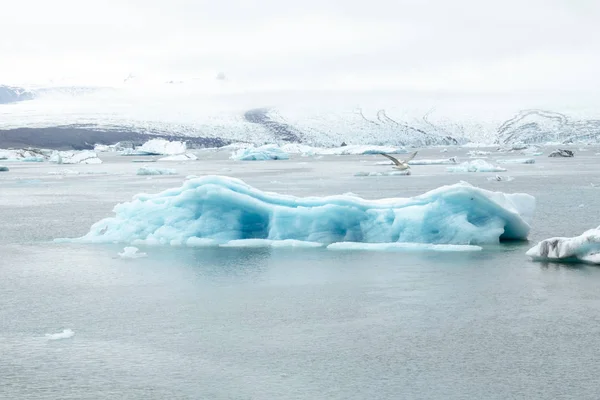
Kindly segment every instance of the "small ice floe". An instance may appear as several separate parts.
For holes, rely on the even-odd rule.
[[[549,154],[549,157],[574,157],[574,152],[570,150],[562,149],[557,149]]]
[[[172,169],[164,168],[153,168],[146,166],[145,166],[138,169],[136,174],[139,175],[173,175],[177,174],[176,170]]]
[[[52,171],[48,172],[49,175],[78,175],[81,173],[78,171],[67,169],[62,169],[64,170]]]
[[[0,172],[8,172],[9,170],[9,168],[5,166],[1,165],[0,166]]]
[[[578,262],[596,264],[600,264],[600,227],[588,230],[579,236],[570,238],[568,237],[556,237],[547,239],[542,241],[527,251],[526,255],[530,257],[535,261],[549,261]]]
[[[407,163],[411,166],[416,165],[422,166],[425,165],[450,165],[457,164],[458,161],[456,157],[452,157],[445,159],[424,159],[412,160]],[[380,161],[375,163],[375,165],[394,165],[393,161]]]
[[[447,167],[447,172],[503,172],[507,170],[499,166],[495,166],[483,160],[477,159],[476,160],[465,162],[457,166],[451,167]]]
[[[67,339],[72,337],[76,334],[70,329],[64,329],[62,332],[58,333],[49,334],[45,334],[45,337],[49,340],[56,340]]]
[[[121,155],[128,156],[158,155],[173,155],[186,153],[187,148],[186,143],[179,141],[170,141],[163,139],[151,139],[138,148],[132,149],[124,149]]]
[[[139,249],[137,247],[129,246],[130,247],[125,247],[122,252],[118,253],[118,254],[121,258],[128,259],[135,259],[140,258],[147,257],[147,253],[139,252],[138,253]]]
[[[408,169],[404,170],[395,171],[377,172],[366,172],[360,171],[354,174],[354,176],[360,177],[365,176],[404,176],[411,175],[411,171]]]
[[[194,154],[190,153],[183,153],[185,154],[173,155],[169,156],[158,159],[158,161],[194,161],[198,159]]]
[[[496,175],[492,177],[488,177],[487,180],[490,181],[508,182],[514,180],[514,177],[510,176],[506,176]]]
[[[472,150],[466,153],[468,155],[472,157],[486,156],[491,154],[491,152],[490,151]]]
[[[444,153],[448,152],[448,149],[444,148],[445,149],[440,150],[440,153]]]
[[[531,158],[521,158],[519,159],[499,159],[495,161],[500,164],[535,164],[535,159]]]
[[[133,163],[142,163],[153,162],[157,162],[157,160],[155,159],[145,159],[147,160],[141,159],[135,159],[130,161]]]

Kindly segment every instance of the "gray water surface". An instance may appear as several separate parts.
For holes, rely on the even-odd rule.
[[[556,235],[576,235],[599,224],[600,194],[599,157],[593,147],[571,159],[537,157],[534,165],[505,165],[513,182],[488,182],[489,173],[449,174],[443,166],[415,166],[411,177],[353,177],[354,172],[388,169],[374,165],[380,156],[325,157],[321,159],[294,157],[288,161],[238,163],[228,160],[226,153],[200,152],[201,161],[161,165],[179,170],[178,176],[148,177],[134,175],[140,165],[113,154],[100,154],[106,163],[94,166],[11,163],[9,172],[0,175],[0,357],[0,398],[13,399],[598,399],[600,394],[595,368],[600,355],[600,269],[592,266],[545,264],[529,262],[523,253],[537,240]],[[81,236],[96,221],[111,214],[112,207],[139,192],[153,192],[180,185],[185,175],[215,173],[238,177],[261,189],[295,195],[325,195],[352,192],[367,198],[410,196],[461,180],[492,190],[531,193],[539,202],[529,242],[488,246],[479,253],[407,253],[339,252],[322,249],[202,249],[143,247],[149,257],[127,261],[116,256],[123,246],[52,243],[53,238]],[[465,150],[450,149],[446,154],[433,149],[422,152],[423,159],[465,154]],[[49,341],[44,335],[70,328],[76,333],[71,339]],[[48,175],[66,169],[103,174]]]

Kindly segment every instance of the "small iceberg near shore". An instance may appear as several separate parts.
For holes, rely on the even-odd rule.
[[[87,243],[118,243],[154,245],[186,245],[199,246],[224,244],[235,240],[258,239],[277,241],[289,240],[327,244],[339,242],[389,243],[420,243],[474,245],[498,242],[505,239],[525,240],[530,230],[529,222],[535,209],[535,198],[526,194],[508,194],[481,189],[464,182],[441,187],[412,198],[387,198],[376,200],[367,200],[354,196],[342,195],[323,197],[297,197],[259,190],[238,179],[222,176],[205,176],[185,181],[181,187],[172,188],[156,194],[138,194],[129,202],[119,204],[114,207],[115,216],[104,219],[94,224],[85,236],[73,239],[56,239],[60,241]]]
[[[589,230],[578,236],[570,238],[568,237],[556,237],[543,240],[527,251],[526,255],[530,257],[535,261],[575,262],[595,264],[600,264],[600,227]]]

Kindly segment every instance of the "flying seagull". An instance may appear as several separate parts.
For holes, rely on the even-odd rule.
[[[400,170],[405,170],[410,168],[408,162],[414,158],[418,152],[418,151],[413,152],[415,153],[410,154],[408,158],[404,160],[400,160],[396,159],[396,158],[384,153],[379,153],[383,156],[389,159],[395,164],[392,168]]]

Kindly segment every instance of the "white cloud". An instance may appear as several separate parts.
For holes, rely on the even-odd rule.
[[[7,82],[32,82],[69,77],[80,82],[99,83],[121,80],[131,72],[167,80],[182,77],[212,78],[220,70],[241,84],[259,87],[336,87],[371,88],[393,87],[420,90],[510,91],[527,90],[569,90],[590,91],[599,89],[600,52],[600,6],[596,1],[540,0],[521,1],[433,0],[318,1],[310,0],[300,2],[227,0],[223,1],[166,0],[128,1],[23,0],[2,6],[3,22],[0,26],[0,80]]]

